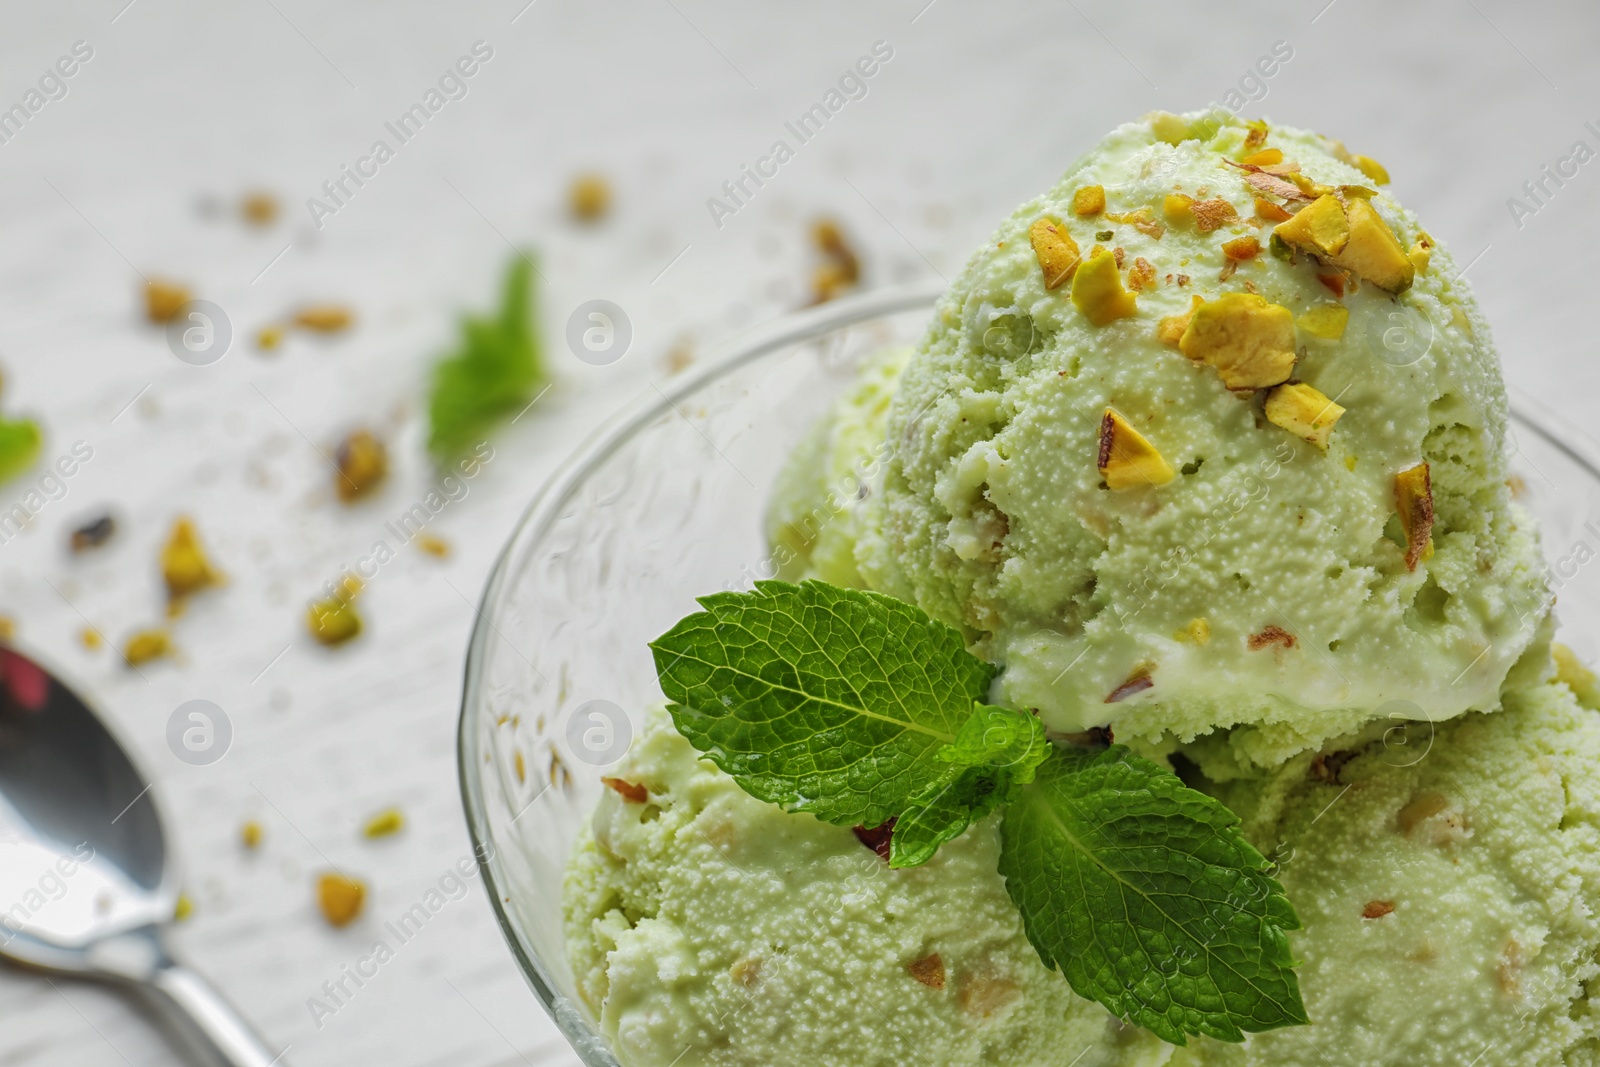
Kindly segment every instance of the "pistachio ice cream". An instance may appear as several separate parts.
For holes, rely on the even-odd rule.
[[[823,532],[830,574],[848,576],[839,539],[854,536],[853,562],[861,583],[910,601],[964,630],[985,657],[1003,666],[999,695],[1063,731],[1110,723],[1122,739],[1189,739],[1232,725],[1234,756],[1262,767],[1356,727],[1393,701],[1430,720],[1495,706],[1509,670],[1537,640],[1549,607],[1534,529],[1510,499],[1503,455],[1507,407],[1488,327],[1450,258],[1336,141],[1283,127],[1167,116],[1118,128],[1046,193],[1021,207],[967,266],[938,305],[930,331],[900,374],[882,432],[890,445],[880,486],[850,521]],[[893,361],[873,368],[870,386],[844,398],[834,424],[862,424],[875,412]],[[841,434],[814,462],[830,470],[846,469],[871,438]],[[1427,494],[1432,533],[1409,545],[1412,514]],[[780,494],[776,512],[804,511]]]
[[[1507,489],[1505,396],[1489,330],[1448,255],[1384,190],[1383,168],[1322,136],[1228,117],[1159,115],[1119,128],[1001,227],[943,296],[919,345],[877,355],[796,450],[775,486],[765,528],[785,578],[829,585],[758,589],[753,631],[799,650],[744,673],[708,627],[736,607],[714,599],[653,646],[659,664],[679,664],[695,634],[713,651],[662,687],[676,704],[656,711],[620,765],[569,865],[564,902],[568,953],[579,992],[625,1067],[672,1065],[1338,1067],[1346,1065],[1600,1067],[1600,1020],[1587,991],[1600,977],[1600,684],[1558,646],[1536,532]],[[966,705],[1018,718],[1050,752],[1015,780],[953,777],[920,808],[886,808],[857,826],[800,812],[815,796],[750,781],[809,759],[794,778],[864,795],[902,771],[836,723],[752,744],[775,718],[826,719],[822,689],[850,694],[851,655],[911,678],[943,677],[859,622],[873,603],[911,610],[983,670]],[[1289,1010],[1253,1019],[1249,979],[1237,1029],[1209,1024],[1194,994],[1240,929],[1260,934],[1254,977],[1294,970]],[[948,795],[977,781],[972,819],[920,866],[887,863]],[[684,694],[716,675],[753,696],[695,702]],[[1127,790],[1063,776],[1111,763]],[[1229,862],[1252,891],[1209,897]],[[1189,852],[1159,837],[1212,818]],[[812,631],[777,598],[822,609]],[[1230,833],[1243,849],[1192,866]],[[1186,863],[1192,881],[1160,883]],[[981,807],[990,784],[1008,799]]]

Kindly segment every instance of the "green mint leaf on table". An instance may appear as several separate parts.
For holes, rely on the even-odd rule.
[[[21,473],[33,464],[38,457],[42,444],[42,435],[38,424],[30,420],[22,419],[15,420],[0,418],[0,482],[6,481]]]
[[[941,844],[960,835],[971,825],[1014,798],[1018,789],[1034,779],[1037,768],[1051,752],[1042,723],[1032,715],[1010,709],[979,704],[954,740],[936,753],[939,775],[912,799],[896,822],[890,840],[890,866],[911,867],[927,863]]]
[[[1241,837],[1238,818],[1217,801],[1187,787],[1169,771],[1116,745],[1106,750],[1061,749],[1039,769],[1036,780],[1021,790],[1003,815],[1001,870],[1029,937],[1047,966],[1061,969],[1074,991],[1176,1045],[1186,1044],[1186,1034],[1237,1042],[1250,1033],[1307,1022],[1285,931],[1299,928],[1299,920],[1264,858]]]
[[[995,670],[967,652],[960,633],[909,605],[884,595],[809,581],[799,585],[764,580],[750,592],[726,592],[699,599],[704,611],[688,616],[651,645],[662,688],[679,732],[753,796],[837,825],[876,827],[901,814],[935,782],[950,783],[954,764],[939,759],[940,751],[955,743],[986,692]],[[936,807],[943,803],[931,795],[925,803]]]
[[[464,315],[459,346],[435,367],[430,403],[429,451],[443,464],[455,460],[487,437],[498,421],[521,410],[532,401],[546,379],[534,319],[532,292],[533,264],[528,257],[519,253],[507,268],[499,312],[489,316]]]

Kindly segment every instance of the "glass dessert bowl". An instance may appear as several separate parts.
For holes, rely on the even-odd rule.
[[[501,930],[531,987],[586,1065],[617,1064],[578,997],[564,945],[561,886],[569,854],[602,789],[601,778],[622,756],[660,692],[648,644],[693,608],[694,597],[721,589],[743,589],[777,571],[761,525],[775,477],[809,427],[853,381],[860,362],[889,344],[913,344],[921,335],[938,288],[926,286],[869,293],[784,317],[662,388],[586,443],[541,491],[521,520],[491,575],[471,641],[459,733],[460,780],[471,834]],[[1600,647],[1600,569],[1585,565],[1600,554],[1600,459],[1600,449],[1526,398],[1513,394],[1508,450],[1520,501],[1539,523],[1564,642],[1590,663]]]

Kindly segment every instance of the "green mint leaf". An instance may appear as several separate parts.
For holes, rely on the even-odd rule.
[[[651,645],[660,681],[679,732],[753,796],[839,825],[877,827],[904,811],[909,801],[950,770],[937,755],[954,741],[987,690],[995,669],[967,652],[960,633],[911,606],[884,595],[809,581],[799,585],[764,580],[749,592],[720,593],[699,599],[704,611],[688,616]]]
[[[441,464],[456,460],[485,439],[498,421],[523,409],[533,398],[546,379],[533,314],[532,289],[533,264],[527,256],[520,254],[511,261],[505,276],[500,308],[493,316],[464,315],[461,325],[461,339],[456,350],[435,367],[430,402],[429,450]]]
[[[1033,715],[1016,710],[979,704],[953,742],[936,753],[942,774],[911,799],[895,824],[891,837],[890,865],[897,868],[919,866],[932,858],[939,846],[963,833],[970,825],[1013,799],[1018,789],[1034,779],[1036,770],[1051,751],[1042,723]]]
[[[42,434],[37,422],[25,419],[0,419],[0,482],[7,481],[21,473],[34,463],[42,447]]]
[[[1238,818],[1218,802],[1185,786],[1169,771],[1116,745],[1106,750],[1058,750],[1005,811],[1000,868],[1030,938],[1046,966],[1061,969],[1074,991],[1174,1044],[1186,1045],[1186,1034],[1237,1042],[1250,1033],[1307,1022],[1285,931],[1299,928],[1299,920],[1264,858],[1241,837]]]

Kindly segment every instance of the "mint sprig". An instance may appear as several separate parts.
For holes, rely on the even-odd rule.
[[[487,437],[497,423],[527,406],[547,379],[536,328],[532,290],[533,264],[526,254],[518,253],[506,270],[499,309],[492,315],[465,315],[461,322],[461,339],[456,349],[435,366],[429,405],[429,450],[440,464],[458,459]]]
[[[798,586],[769,580],[747,593],[717,593],[650,646],[678,731],[752,796],[844,826],[880,827],[894,819],[888,858],[892,867],[919,866],[972,824],[1004,806],[1000,871],[1044,965],[1061,971],[1074,990],[1178,1046],[1193,1034],[1237,1042],[1247,1033],[1307,1022],[1285,933],[1300,923],[1264,858],[1243,839],[1236,816],[1168,771],[1120,746],[1098,749],[1053,746],[1035,715],[983,703],[995,670],[968,652],[958,631],[891,597],[809,581]]]
[[[905,812],[909,801],[942,776],[938,752],[954,741],[988,687],[994,669],[967,653],[958,631],[891,597],[809,581],[798,585],[766,580],[747,593],[719,593],[699,599],[704,611],[688,616],[651,644],[660,681],[678,730],[753,796],[840,825],[878,826]]]
[[[1040,769],[1036,781],[1021,792],[1003,815],[1000,871],[1022,915],[1027,934],[1047,966],[1060,969],[1074,990],[1178,1046],[1191,1034],[1238,1042],[1244,1034],[1307,1022],[1285,930],[1299,929],[1299,920],[1265,858],[1241,837],[1238,818],[1219,802],[1186,786],[1171,772],[1118,746],[1101,751],[1062,749]]]
[[[891,867],[911,867],[926,863],[943,843],[960,835],[972,824],[1013,799],[1019,789],[1034,779],[1038,767],[1051,751],[1043,726],[1036,717],[1010,709],[979,704],[952,743],[936,752],[938,776],[911,798],[895,824],[891,839]]]

